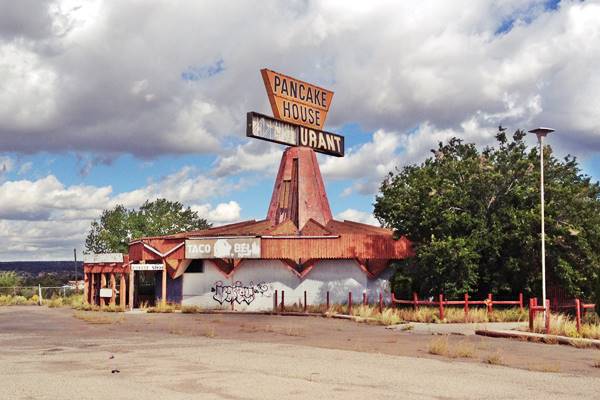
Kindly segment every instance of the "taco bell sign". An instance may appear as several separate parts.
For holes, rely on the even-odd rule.
[[[247,258],[261,258],[261,245],[260,238],[252,237],[236,237],[234,238],[202,238],[185,240],[185,258],[190,259],[201,259],[224,258],[240,259]]]

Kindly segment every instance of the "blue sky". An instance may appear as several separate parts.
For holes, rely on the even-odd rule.
[[[183,202],[217,225],[265,215],[283,147],[245,138],[245,117],[248,110],[271,114],[259,70],[267,67],[335,91],[326,129],[346,136],[346,158],[318,156],[334,216],[376,224],[371,209],[380,182],[391,169],[422,161],[438,143],[455,136],[482,146],[493,144],[498,124],[513,130],[549,125],[557,130],[548,140],[558,155],[577,155],[584,173],[600,180],[600,78],[596,72],[600,61],[600,2],[519,0],[381,2],[341,1],[264,1],[259,9],[250,3],[233,1],[228,7],[219,1],[191,2],[180,8],[162,1],[26,0],[7,3],[0,18],[0,243],[0,257],[5,260],[70,259],[74,247],[81,251],[90,222],[115,203],[137,208],[144,200],[162,197]]]

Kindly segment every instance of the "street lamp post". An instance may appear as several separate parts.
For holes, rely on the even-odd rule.
[[[544,207],[544,161],[543,138],[549,133],[554,132],[554,129],[543,127],[539,127],[528,132],[536,134],[540,145],[540,189],[541,211],[541,250],[542,272],[542,303],[545,308],[546,305],[546,285],[545,262],[545,230]]]

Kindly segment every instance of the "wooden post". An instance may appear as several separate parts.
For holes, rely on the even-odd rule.
[[[328,311],[330,307],[330,294],[328,290],[326,293],[326,306],[327,310],[325,311]]]
[[[274,298],[273,311],[276,312],[277,312],[278,300],[278,290],[275,290],[274,294]]]
[[[519,294],[519,306],[521,311],[522,311],[524,307],[523,302],[523,294],[521,291]]]
[[[382,292],[379,292],[379,312],[382,313],[383,311],[383,296]]]
[[[97,305],[96,298],[96,285],[95,276],[96,274],[92,272],[91,274],[90,272],[91,279],[90,277],[91,282],[90,287],[91,287],[90,292],[90,300],[91,304],[96,305]]]
[[[307,313],[307,293],[305,289],[304,294],[304,313]]]
[[[487,311],[488,313],[492,313],[493,311],[493,297],[491,293],[488,294],[487,303]]]
[[[580,333],[581,327],[581,306],[580,301],[577,297],[575,300],[576,316],[576,322],[577,332]]]
[[[100,290],[103,288],[105,288],[107,283],[106,279],[106,275],[105,273],[101,273],[100,276]],[[105,298],[101,296],[100,297],[100,305],[101,307],[105,306]]]
[[[367,304],[367,296],[366,291],[363,291],[363,305],[366,306]]]
[[[89,287],[89,273],[84,272],[84,293],[83,297],[84,303],[89,304],[90,302],[89,296],[90,292]]]
[[[120,281],[119,290],[120,294],[119,301],[119,305],[123,310],[125,309],[126,295],[126,285],[125,274],[122,272],[120,275]]]
[[[349,291],[348,296],[348,315],[351,315],[352,313],[352,293],[353,292]]]
[[[112,293],[112,295],[110,301],[110,305],[112,305],[114,306],[116,302],[116,284],[115,273],[113,272],[111,272],[109,276],[110,278],[110,285]]]
[[[529,301],[529,331],[532,332],[534,331],[534,327],[535,311],[534,312],[535,303],[533,298],[530,298]]]
[[[468,300],[469,302],[469,297],[468,293],[465,293],[464,296],[464,310],[465,318],[466,318],[469,312],[469,307]]]
[[[284,312],[285,306],[285,293],[283,289],[281,292],[281,312]]]
[[[546,334],[549,334],[550,332],[550,300],[548,299],[546,299],[545,310],[545,322]]]
[[[444,306],[443,302],[444,302],[443,298],[443,294],[439,294],[439,307],[440,321],[444,320]]]
[[[167,267],[166,262],[167,261],[163,260],[162,281],[161,291],[162,297],[161,301],[163,306],[165,306],[167,301]]]
[[[418,294],[415,292],[413,292],[413,297],[414,309],[417,310],[418,308]]]
[[[129,288],[128,295],[129,303],[128,305],[130,310],[133,310],[134,306],[134,292],[135,282],[134,284],[135,278],[135,272],[132,270],[130,270],[129,275]]]

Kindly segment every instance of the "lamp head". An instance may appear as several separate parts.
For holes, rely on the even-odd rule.
[[[545,137],[547,134],[555,131],[554,129],[545,127],[539,127],[529,131],[530,133],[534,133],[535,134],[539,137]]]

